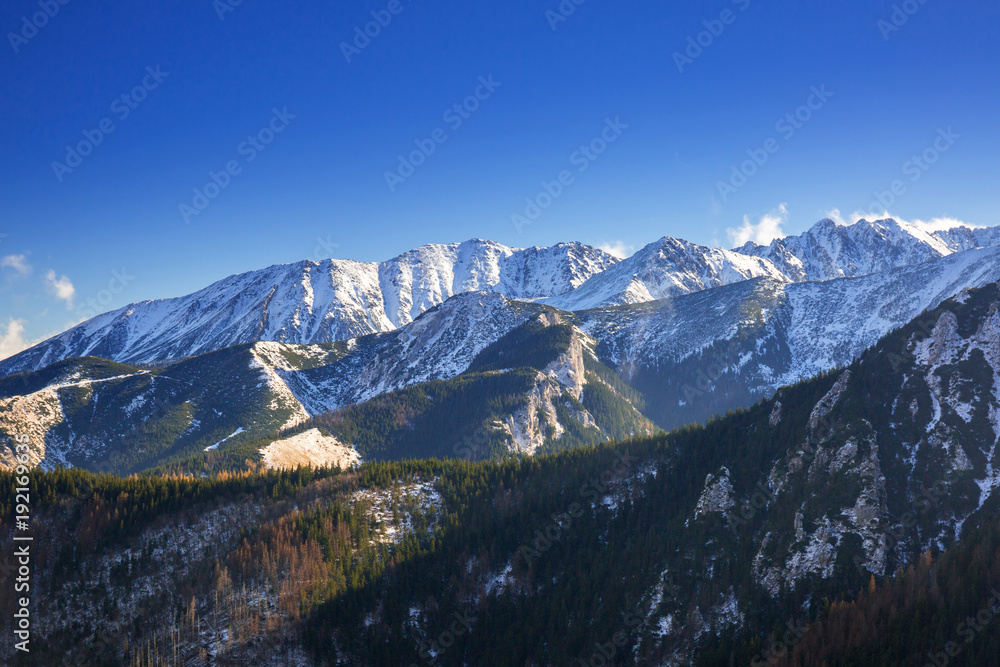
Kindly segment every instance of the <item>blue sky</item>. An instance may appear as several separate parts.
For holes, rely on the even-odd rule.
[[[129,3],[11,0],[1,9],[0,170],[0,357],[93,314],[135,301],[186,294],[227,275],[279,263],[336,256],[368,261],[385,259],[424,243],[486,238],[521,247],[571,240],[632,250],[665,235],[723,247],[746,237],[800,232],[835,208],[845,217],[880,206],[874,197],[899,181],[906,187],[886,208],[905,220],[952,218],[980,225],[1000,224],[996,211],[998,17],[996,5],[978,2],[908,1],[774,2],[727,0],[682,3],[551,0],[447,4],[410,0],[321,3],[307,9],[269,0],[221,0],[146,7]],[[934,162],[912,162],[927,150]]]

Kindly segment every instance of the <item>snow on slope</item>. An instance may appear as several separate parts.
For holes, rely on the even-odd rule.
[[[628,377],[638,368],[656,368],[669,373],[669,368],[720,341],[737,341],[743,354],[738,365],[731,367],[722,357],[706,359],[698,366],[716,378],[725,373],[737,373],[754,392],[785,385],[849,363],[888,332],[905,324],[964,289],[1000,281],[1000,246],[952,254],[926,263],[861,277],[806,283],[791,283],[763,278],[647,304],[601,308],[579,314],[582,330],[600,342],[599,354]],[[787,350],[787,354],[774,355],[774,350]]]
[[[397,331],[346,341],[347,355],[335,362],[300,370],[275,364],[277,374],[307,411],[313,414],[370,399],[380,394],[435,379],[449,379],[464,372],[478,353],[508,332],[543,310],[542,306],[510,300],[494,293],[475,292],[459,295],[426,312],[412,323]]]
[[[755,279],[659,301],[634,305],[605,307],[579,313],[581,330],[600,342],[598,350],[601,357],[628,375],[636,366],[652,366],[674,362],[685,358],[717,341],[734,337],[755,319],[745,306],[749,303],[766,304],[759,316],[768,320],[785,300],[784,282],[771,279]]]
[[[0,399],[0,470],[13,470],[21,461],[16,460],[17,455],[27,455],[30,466],[39,466],[43,469],[53,469],[57,463],[65,463],[65,452],[60,448],[47,441],[48,432],[64,421],[63,407],[55,389],[46,388],[28,395]],[[26,445],[27,449],[14,450],[16,444]]]
[[[466,243],[445,245],[431,244],[406,253],[380,266],[380,278],[390,320],[397,326],[411,322],[423,312],[456,294],[479,291],[492,291],[513,299],[531,299],[562,294],[584,283],[587,279],[614,264],[617,260],[604,252],[578,244],[562,244],[549,248],[534,248],[517,251],[497,243],[477,239]]]
[[[595,276],[578,288],[566,294],[546,299],[542,302],[564,310],[576,311],[606,306],[639,303],[672,297],[759,277],[786,278],[770,261],[725,250],[704,247],[669,237],[665,237],[639,250],[636,254]]]
[[[881,274],[819,283],[804,283],[786,286],[792,317],[787,339],[792,352],[793,365],[787,374],[777,379],[777,384],[785,384],[849,362],[891,330],[899,327],[968,287],[980,287],[1000,280],[1000,245],[954,254],[923,264],[898,268]]]
[[[959,252],[971,249],[1000,245],[1000,227],[980,228],[973,228],[961,226],[950,229],[934,232],[934,236],[942,240],[952,252]]]
[[[475,240],[457,244],[425,246],[380,264],[343,260],[305,261],[232,276],[186,297],[138,303],[97,317],[0,363],[0,376],[24,370],[35,370],[64,358],[91,355],[121,361],[140,363],[190,356],[238,344],[261,340],[294,343],[328,342],[393,330],[412,321],[421,313],[457,294],[481,289],[523,299],[551,296],[566,292],[619,260],[605,252],[576,242],[552,247],[515,250],[492,242]]]
[[[792,281],[799,282],[861,276],[924,262],[966,250],[1000,244],[1000,228],[976,229],[962,227],[936,232],[928,232],[913,224],[887,219],[872,222],[861,220],[850,226],[840,225],[826,218],[802,234],[775,240],[769,246],[761,246],[750,242],[735,250],[740,253],[770,260]]]
[[[237,344],[263,340],[299,344],[345,340],[398,329],[454,295],[478,291],[491,291],[512,299],[536,300],[559,308],[576,311],[614,305],[642,303],[760,278],[795,282],[867,275],[1000,243],[1000,228],[976,229],[962,227],[930,233],[910,224],[887,220],[843,226],[824,219],[803,235],[778,240],[767,246],[745,245],[737,251],[712,249],[665,237],[621,262],[602,251],[576,243],[520,251],[483,239],[448,245],[430,244],[379,264],[340,260],[289,264],[229,277],[187,297],[139,303],[95,318],[0,363],[0,376],[23,370],[36,370],[63,358],[90,355],[133,363],[157,361],[195,355]]]

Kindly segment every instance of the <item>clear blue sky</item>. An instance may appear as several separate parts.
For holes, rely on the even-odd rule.
[[[983,225],[1000,224],[996,211],[999,11],[993,3],[910,0],[914,14],[889,33],[893,1],[777,2],[751,0],[674,3],[587,0],[556,22],[559,0],[447,3],[410,0],[295,4],[268,0],[143,4],[70,0],[51,17],[37,16],[38,30],[25,26],[40,9],[39,0],[9,0],[0,11],[0,106],[0,170],[0,334],[30,342],[76,322],[94,297],[105,310],[138,300],[182,295],[232,273],[321,255],[378,261],[425,243],[485,238],[520,247],[572,240],[637,248],[666,234],[706,244],[730,245],[726,230],[787,204],[784,232],[800,232],[835,207],[847,215],[870,206],[874,194],[905,178],[906,190],[889,209],[907,220],[948,216]],[[717,183],[773,137],[778,148],[746,183],[722,200]],[[566,169],[573,180],[534,222],[518,230],[510,219]],[[391,189],[384,174],[440,128],[446,138],[414,173]],[[959,137],[915,183],[902,173],[909,158],[934,145],[939,129],[951,127]],[[186,222],[178,206],[196,204],[194,193],[232,161],[237,172],[206,208]],[[812,86],[834,93],[791,137],[775,123],[810,100]],[[342,46],[389,4],[398,11],[366,46],[345,56]],[[115,128],[69,172],[66,147],[77,145],[106,119]],[[628,125],[596,160],[575,152],[601,135],[609,118]],[[721,34],[700,36],[705,47],[679,70],[675,56],[709,27]],[[260,151],[243,142],[272,123],[282,130]],[[479,90],[468,119],[444,113]],[[295,116],[272,121],[274,108]],[[112,279],[125,268],[127,286]],[[480,77],[500,83],[491,93]]]

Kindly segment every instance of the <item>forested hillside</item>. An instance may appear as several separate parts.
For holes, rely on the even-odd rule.
[[[817,639],[796,641],[792,659],[850,665],[856,656],[874,654],[903,664],[921,654],[908,652],[903,624],[940,614],[925,626],[935,633],[920,644],[922,652],[976,603],[975,589],[995,581],[995,529],[1000,510],[1000,287],[965,291],[888,336],[851,365],[777,391],[773,397],[707,422],[648,437],[624,437],[643,433],[646,398],[592,354],[596,343],[571,322],[545,311],[514,327],[471,360],[472,370],[448,380],[421,383],[284,428],[282,435],[311,427],[362,445],[372,460],[353,470],[263,471],[249,455],[256,440],[208,451],[156,451],[160,475],[110,477],[79,471],[32,472],[38,635],[46,639],[32,658],[61,665],[82,644],[90,662],[131,665],[205,660],[266,664],[714,665],[767,661],[775,641],[789,641],[782,628],[812,625]],[[172,371],[116,367],[92,360],[72,363],[58,375],[63,385],[77,387],[74,363],[89,363],[90,383],[159,382],[187,377]],[[9,554],[13,477],[0,474],[0,553]],[[200,378],[200,390],[227,391],[260,375]],[[256,350],[236,347],[214,353],[239,358]],[[841,634],[867,624],[872,630],[842,642]],[[972,661],[994,645],[966,650]]]

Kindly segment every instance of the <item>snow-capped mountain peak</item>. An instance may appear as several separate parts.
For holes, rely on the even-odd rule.
[[[778,239],[766,246],[750,242],[736,249],[738,253],[771,260],[790,280],[797,282],[861,276],[925,262],[969,249],[991,246],[1000,243],[1000,228],[978,229],[963,227],[935,232],[930,232],[916,225],[889,218],[875,221],[862,219],[851,225],[839,224],[830,219],[821,220],[803,234]]]
[[[136,303],[94,318],[0,363],[0,375],[39,368],[65,358],[89,355],[130,362],[150,362],[198,354],[238,344],[263,340],[300,344],[337,341],[395,329],[413,321],[422,313],[457,294],[485,290],[516,299],[532,300],[566,293],[619,261],[613,255],[580,243],[564,243],[548,248],[515,249],[491,241],[475,240],[450,244],[429,244],[377,264],[344,259],[296,262],[230,276],[188,296]]]
[[[297,262],[231,276],[185,297],[136,303],[92,319],[0,363],[0,375],[38,369],[65,358],[89,355],[131,363],[152,362],[195,355],[238,344],[262,341],[306,344],[344,340],[399,329],[455,295],[487,291],[510,299],[541,302],[568,311],[655,301],[758,278],[795,283],[864,276],[919,264],[973,249],[1000,244],[1000,228],[958,227],[937,232],[897,220],[860,221],[847,227],[825,218],[801,235],[779,239],[766,246],[749,243],[736,250],[710,248],[667,236],[649,244],[625,260],[581,243],[563,243],[547,248],[518,249],[481,239],[449,244],[427,244],[384,262],[368,263],[345,259]]]
[[[770,260],[727,250],[706,247],[670,237],[664,237],[641,249],[633,255],[594,277],[570,293],[543,300],[544,302],[565,310],[582,310],[604,306],[643,302],[671,297],[760,277],[767,277],[784,280],[785,276]]]

